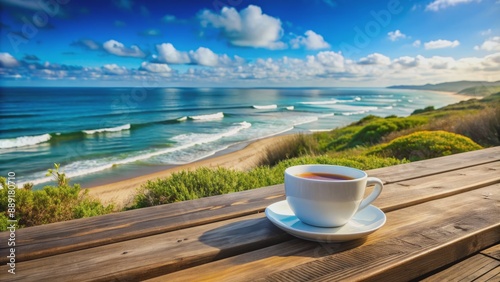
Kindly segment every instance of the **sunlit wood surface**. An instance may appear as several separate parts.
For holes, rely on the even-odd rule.
[[[296,238],[275,227],[262,213],[268,205],[284,199],[284,185],[279,185],[241,192],[102,216],[16,230],[16,275],[8,274],[7,256],[10,248],[6,244],[9,232],[0,233],[0,281],[136,281],[140,280],[161,281],[350,281],[364,280],[375,281],[406,281],[414,279],[430,281],[500,281],[500,146],[456,155],[367,171],[369,175],[381,178],[385,184],[384,191],[374,204],[386,212],[387,222],[381,229],[363,239],[348,242],[327,244],[311,242]]]

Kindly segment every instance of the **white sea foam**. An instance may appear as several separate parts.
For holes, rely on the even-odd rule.
[[[375,106],[363,106],[345,105],[335,105],[329,108],[341,111],[369,111],[376,110],[379,108]]]
[[[201,115],[193,116],[189,116],[190,119],[195,120],[201,121],[208,120],[220,119],[224,118],[224,116],[223,112],[219,112],[214,114]]]
[[[175,141],[180,145],[156,151],[145,151],[139,152],[134,156],[119,159],[115,157],[89,160],[77,161],[61,167],[61,171],[65,172],[66,176],[70,178],[81,176],[102,171],[113,167],[117,165],[125,164],[148,159],[157,156],[175,152],[189,148],[198,145],[213,142],[225,137],[231,136],[236,134],[240,131],[252,127],[251,123],[245,122],[241,122],[234,125],[227,130],[221,132],[210,134],[184,134],[171,138],[171,140]],[[34,180],[29,182],[36,184],[34,185],[51,181],[52,177],[38,177]],[[18,184],[22,185],[23,183]]]
[[[321,118],[326,117],[330,117],[336,115],[333,113],[329,113],[327,114],[323,114],[319,116]]]
[[[106,132],[116,132],[124,130],[129,130],[131,126],[130,124],[125,124],[125,125],[109,128],[104,128],[92,130],[81,130],[86,134],[92,134]]]
[[[271,105],[253,105],[252,107],[255,109],[276,109],[277,107],[277,105],[275,104]]]
[[[182,116],[184,117],[181,117],[175,120],[180,121],[186,121],[187,120],[187,116]]]
[[[361,101],[361,98],[360,97],[356,97],[355,96],[354,101]]]
[[[188,144],[197,145],[216,141],[222,138],[234,135],[240,131],[251,127],[251,123],[246,122],[242,122],[237,124],[233,127],[226,131],[211,134],[209,133],[195,133],[183,134],[170,138],[170,140],[174,141],[180,144]]]
[[[318,120],[318,117],[306,117],[301,120],[301,121],[294,123],[294,126],[310,123]]]
[[[342,113],[342,115],[347,116],[353,115],[366,113],[366,111],[358,111],[354,112],[348,112]]]
[[[5,139],[0,139],[0,149],[14,148],[34,145],[45,142],[49,141],[51,139],[51,135],[49,134],[42,134],[44,135],[28,136],[24,136],[15,138]]]
[[[304,102],[299,102],[300,104],[309,105],[322,105],[335,104],[339,101],[337,100],[330,100],[326,101],[320,101]]]
[[[286,110],[294,110],[294,106],[288,106],[284,108],[288,109]]]

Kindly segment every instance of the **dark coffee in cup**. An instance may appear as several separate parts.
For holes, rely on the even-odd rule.
[[[337,174],[324,173],[314,172],[304,172],[306,173],[302,173],[295,175],[302,178],[304,178],[318,180],[345,180],[353,180],[354,178],[348,176]]]

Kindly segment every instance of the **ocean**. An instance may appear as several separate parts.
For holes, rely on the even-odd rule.
[[[153,88],[27,88],[2,88],[0,95],[0,175],[6,177],[9,172],[14,172],[19,185],[32,181],[37,189],[54,182],[45,173],[56,163],[61,164],[61,171],[71,178],[72,183],[80,183],[83,188],[153,172],[175,165],[185,164],[211,156],[232,146],[254,140],[284,133],[324,131],[348,124],[370,114],[381,116],[395,115],[402,116],[410,115],[413,110],[430,106],[440,107],[457,102],[461,98],[436,92],[377,88],[256,88]]]

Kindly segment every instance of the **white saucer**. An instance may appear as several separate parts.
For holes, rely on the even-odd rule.
[[[297,218],[289,206],[287,201],[283,200],[272,204],[267,207],[265,211],[266,215],[271,222],[281,229],[297,237],[308,240],[327,243],[336,242],[348,241],[361,238],[375,231],[384,225],[386,221],[386,216],[380,209],[372,205],[369,206],[355,214],[349,222],[343,226],[334,228],[325,228],[313,226],[303,223]]]

